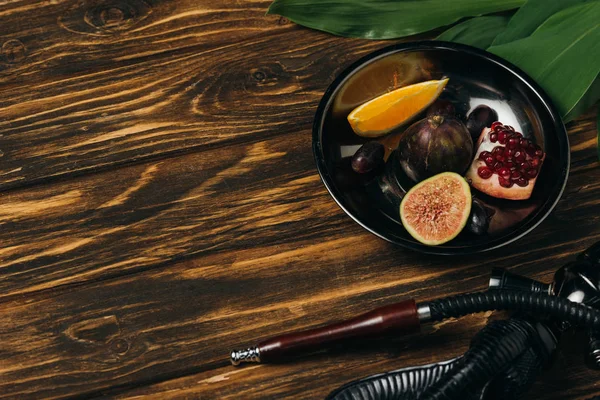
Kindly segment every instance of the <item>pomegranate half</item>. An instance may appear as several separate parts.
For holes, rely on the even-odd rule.
[[[474,188],[493,197],[512,200],[525,200],[530,198],[546,155],[541,148],[510,126],[506,126],[499,122],[494,122],[490,127],[483,130],[476,144],[477,148],[474,159],[466,175],[467,179]]]

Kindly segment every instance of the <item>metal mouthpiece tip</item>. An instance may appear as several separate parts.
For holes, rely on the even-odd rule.
[[[242,350],[232,350],[230,354],[230,360],[233,366],[237,366],[243,363],[261,363],[260,357],[260,353],[259,348],[255,346],[256,347],[252,347]]]

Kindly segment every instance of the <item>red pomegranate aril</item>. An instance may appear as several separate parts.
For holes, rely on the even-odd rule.
[[[492,167],[495,162],[495,161],[494,157],[490,154],[490,155],[486,157],[484,161],[488,167]]]
[[[510,178],[512,181],[516,181],[522,177],[521,173],[518,171],[513,171],[511,174]]]
[[[519,163],[518,168],[519,170],[523,171],[531,168],[531,165],[526,161]]]
[[[502,154],[503,154],[504,150],[505,149],[501,146],[496,146],[492,151],[492,155],[497,156],[495,155]]]
[[[531,166],[534,168],[538,168],[540,164],[540,159],[537,157],[533,157],[530,161]]]
[[[527,148],[528,147],[530,143],[527,139],[523,138],[522,137],[519,141],[519,145],[523,148]]]
[[[480,153],[479,158],[481,161],[485,161],[486,158],[491,155],[491,153],[487,151],[484,151]]]
[[[479,167],[477,172],[480,177],[484,179],[488,179],[493,175],[493,171],[487,167],[486,166],[483,166]]]
[[[498,142],[502,144],[506,144],[507,136],[506,132],[502,131],[501,130],[498,134]]]
[[[498,175],[503,177],[507,179],[510,178],[511,174],[511,172],[509,168],[505,166],[506,167],[501,168],[497,171]]]
[[[510,160],[505,163],[505,166],[511,170],[511,171],[516,169],[516,165],[511,161]]]
[[[528,145],[527,147],[523,147],[523,148],[527,154],[531,157],[534,157],[535,155],[536,148],[532,145]]]
[[[509,130],[513,132],[515,132],[515,130],[512,126],[506,125],[504,127]]]
[[[537,148],[535,152],[535,156],[541,158],[543,155],[543,151],[539,148]]]
[[[530,179],[532,179],[536,177],[538,173],[537,169],[530,169],[525,171],[525,176],[526,176]]]
[[[499,177],[498,179],[499,183],[502,187],[509,188],[513,186],[513,182],[509,180],[502,177]]]
[[[506,147],[510,149],[515,149],[513,148],[517,147],[519,141],[517,140],[519,139],[513,138],[512,137],[507,141],[506,146]]]
[[[503,154],[497,154],[495,157],[496,160],[500,162],[502,162],[506,161],[506,159]]]
[[[516,181],[516,184],[521,187],[526,187],[529,183],[529,181],[528,180],[524,178],[520,178],[520,179]]]
[[[494,131],[498,128],[503,126],[504,125],[500,122],[498,121],[491,123],[491,130],[495,130]]]
[[[498,134],[494,132],[490,134],[490,141],[494,143],[497,142],[498,136]]]
[[[513,157],[515,150],[510,148],[505,148],[504,155],[509,158]]]
[[[522,133],[518,132],[514,132],[513,136],[516,137],[520,138],[523,137]]]
[[[498,171],[499,169],[503,167],[503,163],[498,161],[494,163],[492,168],[493,168],[494,171]]]
[[[519,163],[525,161],[526,157],[524,153],[520,151],[516,151],[514,154],[514,160]]]

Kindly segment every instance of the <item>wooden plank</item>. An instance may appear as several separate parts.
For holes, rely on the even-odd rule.
[[[362,232],[332,201],[316,173],[312,157],[309,132],[302,131],[243,146],[234,146],[138,165],[49,185],[44,185],[0,195],[1,250],[0,255],[0,298],[129,273],[189,256],[264,246],[305,238],[319,240],[325,236],[353,235]],[[555,241],[555,235],[576,220],[591,229],[598,224],[600,172],[595,154],[594,131],[585,129],[594,116],[590,115],[573,127],[573,171],[564,197],[556,211],[534,235],[548,243]],[[581,238],[579,231],[559,234],[567,238]]]
[[[0,101],[0,190],[110,167],[128,162],[167,156],[200,148],[244,141],[253,141],[310,126],[319,99],[335,75],[361,55],[390,43],[345,39],[298,27],[279,17],[264,15],[270,1],[235,2],[230,0],[181,1],[81,2],[76,0],[28,1],[0,6],[0,34],[4,60],[0,65],[0,84],[3,89]]]
[[[3,249],[5,260],[2,283],[5,300],[0,310],[0,381],[0,398],[61,398],[72,396],[87,398],[221,368],[217,372],[228,371],[226,358],[231,348],[252,343],[277,332],[301,328],[352,315],[365,309],[411,297],[422,300],[485,287],[490,266],[502,267],[550,282],[553,272],[599,238],[598,225],[599,185],[595,143],[588,143],[593,133],[590,129],[573,136],[575,167],[565,197],[552,215],[537,229],[509,249],[465,258],[427,256],[399,249],[361,230],[338,210],[315,177],[309,147],[309,137],[304,132],[229,150],[212,158],[197,153],[169,161],[169,168],[148,164],[122,169],[119,181],[108,173],[10,194],[14,212],[24,212],[18,220],[6,222],[2,240],[12,242]],[[410,363],[424,361],[432,353],[431,340],[447,352],[449,337],[434,335],[403,344],[401,356],[389,349],[375,351],[373,358],[385,370]],[[488,319],[484,314],[467,323],[448,323],[452,340],[463,329],[475,329]],[[112,276],[121,277],[34,293],[29,291]],[[195,254],[201,256],[135,274],[145,267]],[[350,371],[324,386],[323,392],[351,378]],[[361,365],[362,355],[344,359],[333,371],[340,371],[346,359],[350,365]],[[223,389],[224,395],[243,394],[233,386]],[[36,200],[36,196],[54,196],[52,202]],[[60,209],[38,207],[61,203]],[[26,208],[16,206],[29,198]],[[124,187],[118,183],[121,179],[129,181]],[[356,369],[357,376],[368,369]],[[41,251],[37,243],[46,243]]]
[[[527,244],[513,249],[510,255],[480,256],[467,259],[429,257],[403,251],[363,233],[351,235],[337,234],[218,254],[184,262],[165,268],[54,293],[34,294],[3,304],[0,316],[5,323],[0,328],[0,398],[61,398],[75,395],[84,398],[116,391],[226,366],[230,348],[251,344],[274,333],[300,328],[355,314],[362,310],[412,297],[423,300],[464,291],[479,290],[485,286],[490,263],[541,279],[551,279],[552,272],[578,252],[600,238],[596,228],[577,220],[579,234],[560,242],[544,243],[545,235],[533,235]],[[424,361],[433,354],[451,354],[455,336],[465,333],[458,343],[462,349],[473,332],[463,329],[476,329],[488,320],[483,313],[466,322],[449,322],[447,332],[414,341],[402,341],[400,355],[395,347],[375,350],[374,360],[385,359],[382,369]],[[351,376],[346,374],[331,382],[323,390],[342,383]],[[342,358],[335,371],[339,371],[348,359]],[[369,351],[354,357],[368,357]],[[235,391],[235,386],[225,390]]]
[[[233,146],[129,167],[53,184],[0,194],[0,244],[0,299],[39,290],[130,273],[190,256],[272,245],[307,238],[318,241],[325,237],[360,234],[362,230],[347,217],[330,198],[316,172],[311,152],[310,132],[302,131],[243,146]],[[566,192],[556,211],[531,237],[551,243],[559,236],[569,239],[581,239],[580,231],[560,232],[571,227],[573,219],[592,231],[598,224],[600,172],[595,154],[594,131],[586,129],[594,115],[589,115],[573,127],[573,172]],[[513,246],[524,248],[520,242]]]

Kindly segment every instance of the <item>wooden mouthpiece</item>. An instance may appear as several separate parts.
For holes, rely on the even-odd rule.
[[[287,357],[321,349],[342,340],[354,338],[367,338],[389,333],[411,333],[418,332],[420,327],[420,320],[414,299],[402,302],[384,306],[350,319],[321,327],[298,332],[294,332],[273,337],[261,342],[257,346],[241,351],[231,351],[231,361],[235,365],[245,362],[273,362],[284,361]]]

